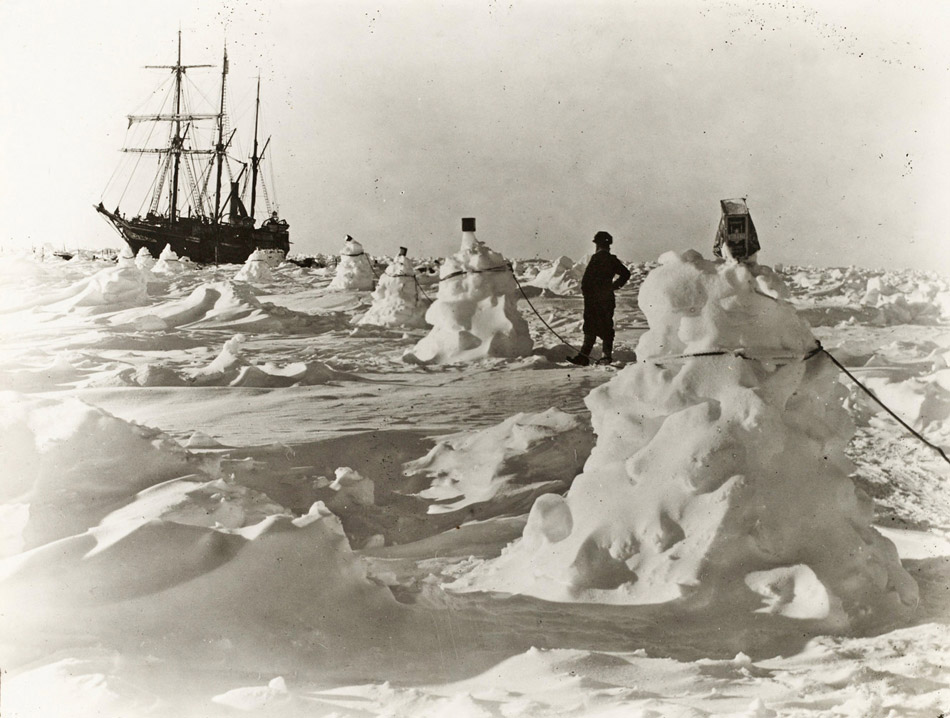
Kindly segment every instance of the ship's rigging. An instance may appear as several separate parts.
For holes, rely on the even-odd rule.
[[[229,197],[221,195],[233,181],[243,181],[240,191],[241,200],[250,193],[247,216],[255,219],[259,191],[264,200],[268,216],[277,210],[262,176],[261,165],[272,139],[268,137],[262,144],[259,139],[260,119],[260,77],[256,85],[253,148],[247,162],[232,154],[236,133],[231,127],[230,113],[227,108],[229,96],[229,64],[226,48],[223,57],[218,102],[214,112],[193,110],[195,93],[209,106],[208,96],[188,77],[188,70],[215,68],[213,64],[183,64],[181,60],[181,36],[179,32],[177,62],[169,65],[145,65],[147,69],[169,70],[170,74],[151,95],[165,93],[158,111],[127,115],[128,129],[147,123],[170,123],[165,146],[147,146],[154,134],[153,126],[139,146],[124,146],[120,151],[140,155],[158,155],[158,164],[147,198],[147,212],[166,217],[173,222],[185,212],[217,222],[222,220],[223,209],[228,205]],[[201,123],[213,122],[214,142],[199,136]],[[120,206],[132,184],[131,176],[119,198]],[[137,161],[131,174],[135,173],[141,163]],[[214,176],[214,192],[208,192]],[[137,211],[141,213],[146,207],[144,201]],[[112,189],[110,181],[103,195]]]
[[[228,113],[229,89],[229,61],[225,47],[216,106],[189,76],[189,71],[213,68],[207,64],[182,64],[180,31],[175,64],[147,65],[149,69],[169,70],[169,75],[151,95],[164,95],[159,108],[127,115],[126,139],[121,151],[137,156],[114,213],[105,209],[104,199],[96,209],[107,217],[130,245],[147,246],[152,254],[164,236],[173,249],[200,256],[195,261],[244,261],[246,254],[261,246],[286,253],[289,243],[287,223],[279,219],[277,206],[262,179],[261,164],[270,145],[270,136],[261,144],[258,135],[261,123],[260,79],[258,75],[254,105],[254,130],[252,151],[247,161],[234,156],[237,134]],[[134,217],[129,219],[119,210],[132,187],[143,197]],[[158,161],[147,189],[138,181],[140,164],[151,155]],[[258,191],[265,202],[268,218],[255,230]],[[164,145],[154,145],[155,128],[167,123],[168,130]],[[204,107],[197,109],[193,94],[204,100]],[[112,186],[112,178],[103,195]],[[147,133],[137,130],[147,126]]]

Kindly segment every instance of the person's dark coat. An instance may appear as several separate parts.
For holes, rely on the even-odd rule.
[[[596,251],[591,258],[582,279],[581,286],[584,302],[584,314],[583,333],[612,341],[614,335],[613,318],[615,307],[614,291],[625,285],[630,278],[630,271],[616,256],[607,251]]]

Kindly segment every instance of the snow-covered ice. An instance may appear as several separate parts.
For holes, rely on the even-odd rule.
[[[890,269],[730,266],[687,254],[630,266],[636,279],[617,293],[617,347],[644,360],[623,369],[571,367],[551,361],[565,351],[532,312],[519,317],[519,356],[485,354],[469,362],[444,338],[447,362],[404,362],[428,335],[425,327],[352,327],[368,295],[329,289],[334,272],[282,264],[266,283],[236,281],[237,267],[190,267],[172,276],[78,252],[72,261],[0,253],[0,458],[6,468],[0,487],[0,714],[15,716],[437,716],[602,716],[932,718],[947,710],[950,687],[950,554],[948,468],[936,453],[913,439],[819,355],[802,361],[817,340],[930,441],[950,443],[950,328],[942,276]],[[484,318],[468,331],[500,331],[519,295],[508,270],[448,279],[437,295]],[[581,296],[533,288],[532,300],[545,320],[571,341],[580,339]],[[503,265],[505,258],[474,242],[444,273]],[[681,355],[739,348],[753,358]],[[517,266],[520,278],[549,263],[532,259]]]

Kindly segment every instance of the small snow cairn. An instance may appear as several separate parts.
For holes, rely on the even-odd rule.
[[[146,247],[144,246],[140,248],[135,256],[135,262],[139,269],[145,271],[150,270],[155,266],[156,261]]]
[[[273,276],[266,258],[265,254],[256,248],[249,256],[245,263],[235,275],[235,279],[240,281],[261,283],[273,281]]]
[[[901,565],[894,545],[872,527],[873,501],[849,479],[853,466],[843,451],[855,429],[843,405],[847,393],[830,358],[816,351],[817,341],[787,298],[787,287],[771,269],[753,262],[709,261],[693,250],[682,255],[668,252],[642,285],[638,301],[651,326],[636,346],[640,362],[625,369],[586,397],[598,442],[565,498],[551,493],[536,500],[523,533],[499,558],[479,566],[451,586],[458,590],[495,590],[533,595],[547,600],[627,604],[664,603],[686,612],[772,614],[833,630],[849,630],[906,615],[917,605],[918,586]]]
[[[369,256],[365,254],[363,246],[349,235],[347,235],[340,253],[339,261],[334,278],[327,287],[332,290],[350,290],[361,291],[373,289],[375,277]]]
[[[185,265],[179,261],[179,257],[167,243],[160,255],[158,260],[152,268],[152,272],[157,275],[169,275],[174,276],[182,274],[186,271]]]
[[[475,238],[475,219],[462,219],[463,236],[460,251],[446,259],[440,270],[440,280],[437,298],[424,317],[432,327],[429,333],[404,355],[404,360],[421,364],[467,362],[487,357],[521,357],[531,353],[533,346],[527,323],[516,308],[520,292],[505,258]]]
[[[373,303],[370,309],[358,320],[357,324],[390,327],[399,327],[416,328],[426,326],[425,313],[429,305],[422,296],[417,282],[416,271],[407,255],[407,248],[401,246],[399,255],[395,257],[380,277],[376,288],[372,295]]]

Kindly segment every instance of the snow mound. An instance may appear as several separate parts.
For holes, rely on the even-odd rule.
[[[361,291],[373,289],[375,277],[370,257],[365,253],[361,244],[351,238],[347,238],[341,251],[337,268],[334,276],[327,288],[333,290],[348,290]]]
[[[419,289],[416,277],[416,272],[408,258],[404,254],[394,258],[380,278],[373,295],[373,305],[358,321],[358,325],[373,325],[387,327],[426,327],[425,315],[428,305]]]
[[[79,718],[108,715],[144,716],[164,714],[167,707],[159,696],[143,688],[137,681],[120,678],[114,675],[117,667],[122,664],[122,658],[116,652],[90,649],[80,657],[63,658],[39,667],[33,667],[4,680],[3,700],[5,712],[25,718],[32,716],[72,716]]]
[[[144,304],[148,301],[146,276],[133,264],[124,263],[100,270],[90,277],[80,280],[58,297],[56,302],[47,306],[48,311],[63,312],[80,307],[94,307],[106,310],[116,310]]]
[[[249,256],[245,263],[235,275],[235,279],[239,281],[262,283],[273,281],[273,275],[265,254],[261,250],[255,249]]]
[[[122,367],[113,371],[95,375],[77,385],[82,388],[126,387],[130,386],[147,387],[176,387],[185,386],[191,383],[189,379],[170,367],[152,363],[148,363],[137,366],[130,366]]]
[[[208,365],[191,373],[187,381],[198,386],[221,386],[275,388],[282,387],[325,384],[335,381],[358,380],[357,376],[336,370],[321,362],[293,362],[282,367],[269,362],[259,366],[251,364],[244,356],[244,345],[247,339],[244,334],[237,334],[225,342],[219,355]]]
[[[580,284],[587,265],[587,259],[576,262],[565,256],[561,256],[547,267],[540,270],[536,276],[530,280],[529,285],[545,289],[558,295],[576,294],[580,292]]]
[[[517,285],[504,257],[475,238],[474,232],[464,232],[460,251],[446,259],[440,270],[440,281],[437,298],[427,311],[425,318],[432,327],[429,333],[404,355],[404,361],[421,364],[467,362],[487,357],[520,357],[530,354],[533,346],[527,323],[518,311],[517,304],[520,295]]]
[[[6,438],[0,445],[0,459],[5,467],[5,479],[0,488],[0,506],[27,512],[28,518],[0,553],[6,555],[87,529],[142,488],[176,477],[202,470],[215,471],[213,462],[193,456],[162,432],[125,421],[77,399],[52,399],[4,392],[0,404],[0,430]]]
[[[242,331],[269,332],[284,332],[315,328],[325,322],[332,328],[343,322],[331,318],[313,317],[271,304],[263,304],[257,299],[251,286],[242,282],[220,281],[200,284],[187,297],[169,300],[146,308],[119,312],[108,320],[114,326],[130,325],[140,331],[162,331],[175,328],[214,329],[236,329]]]
[[[219,659],[225,650],[230,665],[253,664],[269,654],[286,662],[319,660],[338,651],[367,649],[386,621],[391,623],[401,612],[388,590],[370,581],[362,563],[351,550],[338,519],[319,501],[306,514],[295,519],[284,512],[266,515],[276,508],[255,493],[218,483],[205,484],[183,481],[157,487],[89,531],[42,546],[0,563],[0,625],[9,638],[43,635],[48,648],[67,640],[77,625],[107,648],[177,656],[188,655],[197,663]],[[275,587],[280,587],[280,601],[272,600]],[[210,517],[201,508],[215,508]]]
[[[587,456],[593,442],[591,432],[575,417],[552,407],[547,411],[535,414],[519,413],[494,426],[476,432],[459,434],[442,439],[423,457],[404,465],[404,474],[408,476],[423,476],[431,480],[431,486],[420,493],[420,497],[440,502],[429,506],[429,513],[441,513],[458,510],[473,504],[489,501],[499,501],[529,490],[564,491],[578,470],[577,456]]]
[[[586,397],[598,442],[565,499],[548,495],[534,505],[521,540],[511,545],[499,559],[477,566],[453,586],[458,589],[497,590],[534,595],[548,600],[614,603],[673,603],[685,611],[760,611],[792,619],[808,619],[835,631],[908,613],[917,602],[917,585],[901,566],[894,545],[871,526],[873,502],[849,480],[852,466],[843,452],[854,430],[843,404],[846,394],[833,364],[820,354],[804,359],[816,342],[785,296],[782,281],[765,266],[708,261],[692,250],[681,256],[668,252],[641,287],[640,304],[651,326],[636,348],[642,363],[627,367]],[[713,356],[681,356],[713,351],[726,353]]]

